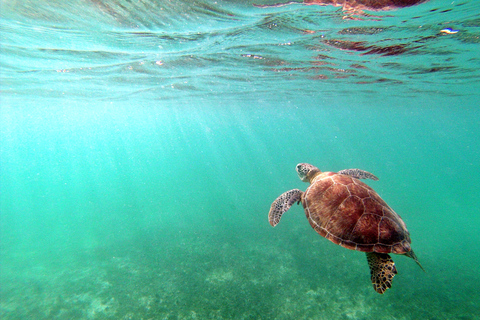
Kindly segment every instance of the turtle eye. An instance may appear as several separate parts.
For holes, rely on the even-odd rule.
[[[298,166],[297,164],[296,170],[299,175],[303,175],[304,173],[304,166],[303,168],[301,164],[299,164]]]
[[[303,172],[305,171],[305,167],[304,164],[300,163],[301,164],[297,164],[296,169],[298,172]]]
[[[303,163],[301,163],[296,166],[296,170],[299,177],[302,181],[306,182],[305,180],[306,176],[309,171],[309,169],[307,165]]]

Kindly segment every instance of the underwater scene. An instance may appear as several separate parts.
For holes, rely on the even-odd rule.
[[[0,319],[40,319],[428,319],[479,319],[480,301],[480,210],[478,204],[480,183],[480,2],[473,0],[368,0],[346,1],[188,0],[0,0]],[[298,163],[309,163],[325,173],[360,168],[379,178],[361,180],[376,192],[400,218],[396,228],[377,229],[391,238],[404,232],[423,269],[405,252],[391,253],[397,273],[383,295],[374,290],[365,253],[333,243],[350,227],[342,217],[319,234],[305,215],[314,211],[296,204],[311,183],[300,180],[295,169]],[[271,205],[283,192],[299,189],[286,196],[292,206],[275,228],[268,222]],[[338,176],[358,182],[349,170]],[[312,199],[324,206],[335,198]],[[360,237],[367,232],[355,221]]]

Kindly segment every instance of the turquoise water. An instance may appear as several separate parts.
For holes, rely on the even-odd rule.
[[[256,8],[253,1],[11,1],[1,0],[0,189],[0,319],[479,319],[480,212],[478,205],[480,142],[480,25],[478,1],[435,0],[397,11],[369,12],[379,17],[359,16],[359,20],[345,19],[340,7],[295,4],[274,8]],[[308,187],[295,174],[296,163],[309,162],[328,172],[357,167],[374,173],[381,180],[368,182],[402,217],[411,233],[413,247],[426,273],[407,257],[394,256],[398,272],[391,289],[381,296],[372,289],[365,254],[340,247],[319,236],[309,225],[300,206],[293,207],[273,229],[266,218],[272,201],[285,190]],[[440,32],[447,27],[459,32],[450,34]]]

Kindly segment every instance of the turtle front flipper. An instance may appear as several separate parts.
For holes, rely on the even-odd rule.
[[[371,179],[375,181],[380,180],[374,175],[366,171],[358,169],[346,169],[339,171],[338,174],[348,175],[349,176],[358,179]]]
[[[383,294],[387,289],[391,288],[393,278],[397,273],[394,262],[388,254],[384,254],[372,252],[366,253],[371,275],[371,280],[375,291],[381,294]]]
[[[300,189],[294,189],[286,192],[279,196],[272,204],[268,215],[269,219],[269,223],[274,227],[278,224],[283,214],[284,213],[289,210],[289,208],[296,202],[301,202],[301,197],[303,193]]]

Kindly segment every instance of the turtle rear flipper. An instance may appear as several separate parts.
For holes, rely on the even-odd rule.
[[[397,273],[396,269],[395,264],[391,258],[388,254],[384,254],[372,252],[366,253],[371,275],[371,280],[375,291],[381,294],[383,294],[387,289],[391,288],[393,278]]]
[[[301,197],[303,193],[300,189],[293,189],[284,193],[277,198],[272,204],[269,213],[268,218],[269,216],[269,222],[272,226],[276,226],[279,222],[283,213],[289,210],[289,208],[296,202],[301,202]]]

